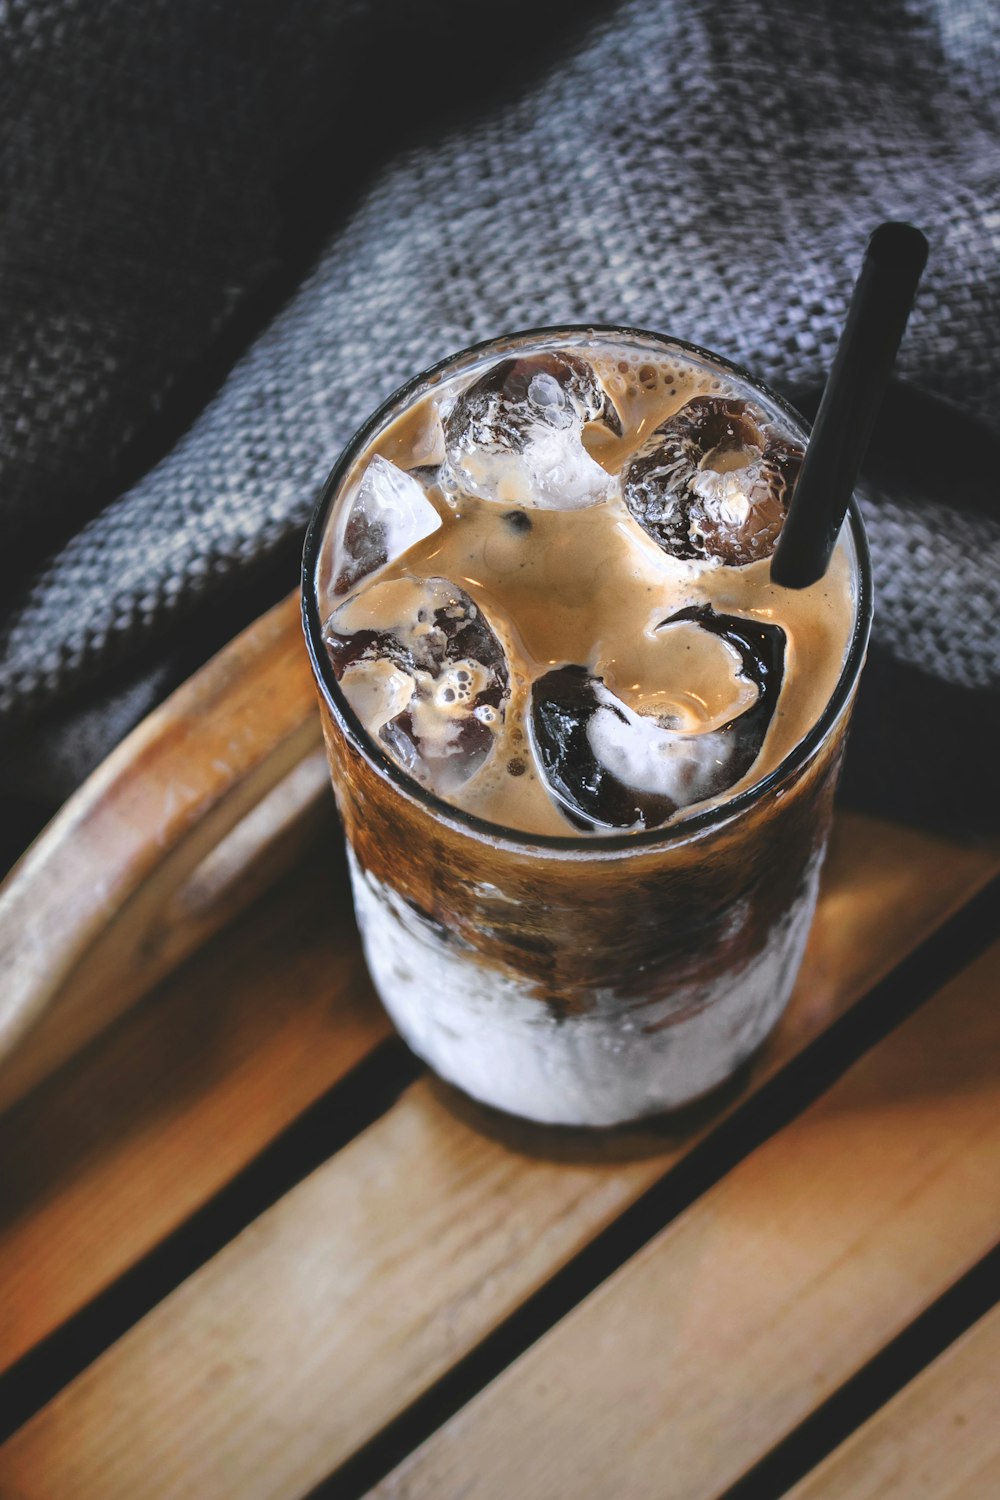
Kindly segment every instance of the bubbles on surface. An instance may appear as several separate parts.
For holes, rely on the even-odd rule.
[[[446,796],[474,776],[492,752],[509,694],[509,675],[503,647],[480,609],[464,591],[447,580],[405,578],[372,586],[334,612],[324,630],[325,645],[344,694],[369,733],[374,734],[402,768],[423,785]]]

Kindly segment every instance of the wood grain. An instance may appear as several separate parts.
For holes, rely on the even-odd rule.
[[[464,1499],[628,1495],[630,1500],[705,1500],[718,1496],[990,1249],[1000,1236],[1000,1007],[996,1004],[1000,957],[998,944],[855,1065],[818,1102],[741,1163],[440,1430],[374,1492],[382,1499],[459,1496]]]
[[[788,1494],[787,1500],[955,1500],[995,1500],[1000,1493],[1000,1424],[997,1419],[1000,1390],[1000,1305],[969,1330]]]
[[[239,921],[81,1055],[5,1117],[0,1132],[0,1369],[6,1367],[123,1272],[228,1181],[313,1100],[346,1073],[390,1028],[369,986],[354,929],[345,869],[329,852],[313,858],[269,895],[268,902]]]
[[[719,1109],[629,1135],[591,1138],[505,1124],[422,1080],[378,1122],[282,1199],[154,1311],[20,1432],[0,1454],[0,1490],[15,1496],[144,1497],[299,1496],[325,1476],[476,1343],[710,1129]],[[969,850],[851,816],[839,822],[815,931],[795,999],[784,1024],[746,1085],[756,1089],[998,868],[996,852]]]
[[[317,828],[317,806],[333,811],[312,681],[298,620],[297,593],[270,611],[229,644],[134,730],[72,797],[0,887],[0,1110],[22,1097],[251,901],[290,865]]]

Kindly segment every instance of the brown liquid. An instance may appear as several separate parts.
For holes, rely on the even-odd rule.
[[[531,682],[552,667],[573,662],[586,667],[633,709],[668,717],[681,730],[709,730],[727,722],[751,702],[756,690],[742,678],[725,643],[690,624],[655,630],[666,618],[691,605],[709,603],[717,611],[779,624],[786,634],[785,670],[779,701],[759,755],[747,775],[714,801],[724,801],[777,768],[819,718],[835,690],[856,616],[849,556],[841,542],[826,577],[807,591],[788,591],[770,584],[768,559],[739,568],[681,562],[665,554],[631,517],[615,485],[607,500],[580,510],[535,509],[514,493],[500,502],[447,493],[432,485],[426,490],[442,526],[357,587],[346,611],[346,629],[391,629],[407,616],[417,591],[405,580],[445,578],[463,588],[482,611],[506,649],[511,692],[488,761],[469,781],[446,796],[453,805],[499,826],[531,833],[580,836],[546,789],[532,759],[526,719]],[[622,439],[593,423],[583,437],[590,455],[613,476],[650,432],[694,395],[710,391],[759,398],[691,361],[604,345],[576,346],[594,365],[624,418]],[[484,367],[441,384],[377,436],[350,475],[339,505],[350,504],[357,481],[375,452],[406,470],[437,458],[438,411]],[[368,680],[352,704],[374,737],[391,699],[392,683]],[[339,511],[334,510],[318,579],[323,616],[344,604],[330,588],[338,568],[333,552]],[[531,527],[505,519],[519,500]],[[704,801],[675,814],[675,821],[713,804]]]

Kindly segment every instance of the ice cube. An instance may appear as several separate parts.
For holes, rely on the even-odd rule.
[[[376,453],[367,466],[344,516],[335,551],[334,594],[344,594],[365,578],[398,559],[412,546],[432,533],[441,525],[441,521],[418,479]]]
[[[740,566],[772,555],[801,462],[802,449],[775,429],[763,412],[740,398],[698,396],[689,401],[655,430],[633,457],[623,475],[622,492],[630,513],[663,550],[680,559],[712,559],[730,566]]]
[[[327,648],[345,696],[365,727],[416,780],[444,797],[459,788],[479,770],[493,750],[509,696],[509,678],[504,650],[486,618],[468,594],[445,579],[420,580],[409,577],[371,585],[334,612],[323,631]]]
[[[626,784],[601,757],[601,718],[608,717],[627,729],[630,718],[638,718],[606,688],[600,678],[592,678],[585,667],[572,665],[552,670],[533,684],[530,715],[532,748],[546,784],[572,821],[582,828],[599,827],[629,829],[658,825],[671,815],[677,804],[662,794],[650,793]],[[657,732],[656,721],[645,721],[644,727]],[[592,733],[597,732],[597,749],[592,742]]]
[[[740,663],[740,676],[757,689],[757,698],[725,726],[731,748],[726,780],[716,789],[720,791],[745,775],[758,755],[778,701],[784,675],[785,633],[780,626],[745,617],[718,613],[707,603],[682,609],[662,622],[659,629],[683,622],[692,622],[722,640],[736,653]]]
[[[435,469],[444,461],[446,454],[445,449],[443,427],[437,404],[432,402],[420,426],[412,436],[410,446],[411,468],[415,466],[425,469]]]
[[[622,431],[620,415],[589,364],[576,354],[553,352],[500,361],[462,392],[445,419],[444,430],[447,459],[442,474],[444,482],[484,498],[524,506],[555,509],[583,508],[606,498],[612,482],[607,472],[590,456],[583,443],[583,429],[588,422],[599,422],[618,436]]]
[[[733,616],[717,615],[706,604],[681,611],[663,624],[689,621],[721,637],[739,656],[742,676],[757,689],[753,703],[722,726],[701,732],[681,732],[661,718],[636,712],[582,666],[564,666],[548,673],[533,685],[530,718],[534,753],[549,788],[579,826],[634,830],[659,826],[678,810],[719,794],[746,775],[759,753],[780,692],[784,655],[784,633],[779,627]]]

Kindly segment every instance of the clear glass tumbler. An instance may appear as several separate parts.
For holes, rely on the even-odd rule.
[[[833,794],[872,616],[870,570],[862,517],[852,501],[843,535],[852,574],[854,625],[837,685],[820,717],[775,770],[730,799],[656,830],[607,836],[534,836],[485,822],[452,807],[415,782],[366,734],[339,687],[323,643],[317,572],[324,537],[352,466],[379,433],[443,379],[557,334],[569,347],[593,335],[644,342],[657,354],[676,352],[734,380],[804,444],[808,431],[794,410],[730,361],[676,340],[635,330],[591,326],[529,332],[481,344],[414,378],[378,410],[351,440],[321,493],[303,552],[303,616],[338,807],[347,840],[356,912],[369,970],[387,1011],[407,1043],[443,1077],[483,1102],[534,1120],[575,1125],[608,1126],[683,1105],[724,1081],[761,1045],[787,1004],[805,947],[831,824]]]

